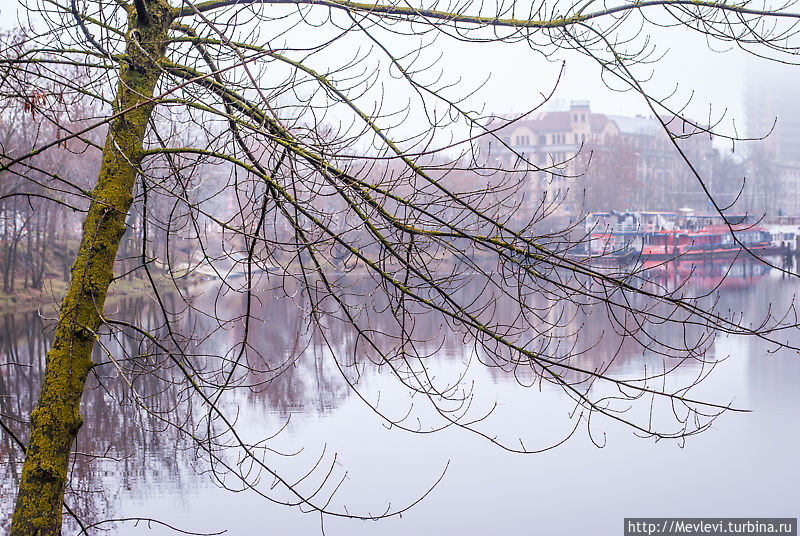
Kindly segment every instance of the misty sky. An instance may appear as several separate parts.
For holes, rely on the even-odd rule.
[[[523,113],[542,103],[542,94],[549,94],[557,82],[562,60],[566,62],[553,98],[567,105],[572,100],[590,100],[593,111],[621,115],[650,114],[642,98],[630,92],[616,92],[624,86],[611,80],[611,90],[601,81],[599,64],[574,53],[558,50],[548,62],[522,42],[510,44],[465,44],[453,41],[437,41],[428,52],[433,60],[440,56],[439,67],[447,79],[458,82],[467,91],[486,83],[480,90],[466,101],[471,109],[497,113]],[[735,126],[740,135],[744,133],[743,87],[747,71],[747,55],[727,44],[712,44],[718,52],[711,51],[705,37],[682,28],[644,28],[634,42],[654,47],[653,58],[663,56],[658,61],[639,70],[638,75],[647,80],[646,87],[655,97],[669,97],[669,103],[674,110],[685,109],[687,115],[702,121],[717,121],[724,112],[726,118],[721,125],[726,132],[733,134]],[[11,0],[0,0],[0,18],[5,27],[12,27],[17,3]],[[774,73],[765,77],[764,83],[779,83],[782,66],[775,64]],[[380,98],[403,100],[403,96],[388,92]],[[625,35],[629,36],[637,30],[634,25]]]

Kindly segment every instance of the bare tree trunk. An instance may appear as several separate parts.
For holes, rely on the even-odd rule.
[[[22,229],[17,229],[17,198],[15,197],[13,201],[10,215],[6,213],[6,231],[4,237],[4,244],[5,250],[3,272],[3,291],[8,294],[13,294],[15,289],[15,277],[17,258],[18,244],[22,236]],[[11,234],[10,239],[7,222],[11,218],[10,232]]]
[[[37,218],[35,247],[29,248],[31,255],[31,289],[40,290],[43,288],[43,281],[46,269],[47,261],[47,248],[50,237],[53,231],[50,227],[50,206],[40,206]]]
[[[31,213],[28,217],[28,221],[29,223],[26,235],[27,243],[27,250],[23,256],[24,270],[25,278],[23,288],[28,289],[29,278],[35,269],[33,251],[33,237],[34,231],[37,227],[38,222],[32,221],[35,214]]]
[[[19,232],[14,226],[15,230],[8,258],[7,274],[6,278],[7,284],[5,291],[9,294],[13,294],[15,290],[16,273],[17,263],[17,255],[19,242],[22,236],[20,228]]]
[[[91,355],[97,329],[103,322],[102,311],[120,241],[124,233],[126,216],[131,204],[134,181],[141,161],[144,136],[153,108],[152,98],[159,77],[168,28],[176,13],[164,0],[137,0],[129,10],[126,55],[121,67],[114,113],[120,115],[111,122],[103,152],[103,158],[91,205],[84,222],[80,247],[72,268],[70,284],[62,305],[54,339],[46,360],[46,368],[37,406],[31,414],[31,433],[23,467],[11,530],[11,536],[56,536],[60,534],[62,522],[62,505],[67,477],[71,446],[82,423],[79,405],[87,376],[93,366]]]
[[[10,287],[9,281],[10,273],[10,268],[12,260],[11,256],[12,252],[11,245],[4,237],[2,247],[2,256],[3,290],[4,293],[9,293]]]

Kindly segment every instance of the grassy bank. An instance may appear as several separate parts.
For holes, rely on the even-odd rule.
[[[8,294],[0,291],[0,314],[18,313],[39,310],[46,314],[53,314],[57,311],[66,292],[67,284],[62,278],[53,277],[44,279],[42,290],[24,288],[24,279],[17,279],[14,294]],[[152,288],[148,279],[128,278],[115,280],[110,286],[107,301],[107,305],[120,298],[147,294]],[[157,287],[161,290],[167,290],[174,289],[174,282],[166,275],[154,270],[152,273]],[[199,282],[205,278],[201,275],[191,275],[180,279],[180,285],[193,284]]]

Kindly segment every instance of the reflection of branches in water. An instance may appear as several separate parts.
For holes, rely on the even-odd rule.
[[[500,346],[478,341],[438,312],[407,309],[405,329],[390,301],[376,300],[360,319],[371,327],[366,334],[332,313],[313,323],[303,300],[285,298],[284,289],[263,289],[259,294],[261,305],[251,309],[248,339],[259,344],[246,350],[247,362],[238,364],[241,374],[229,383],[244,389],[245,399],[234,392],[218,402],[220,409],[246,416],[274,410],[285,418],[297,411],[332,411],[345,397],[358,392],[388,423],[418,432],[429,432],[455,423],[476,427],[493,402],[461,387],[470,374],[469,354],[488,367],[492,377],[502,382],[512,380],[539,391],[544,371],[525,359],[515,359]],[[86,523],[103,520],[97,513],[114,511],[115,490],[144,485],[166,473],[181,486],[190,485],[193,455],[199,442],[207,446],[198,453],[212,459],[216,477],[228,487],[242,489],[224,476],[238,470],[236,456],[230,461],[225,450],[237,444],[214,428],[219,423],[194,419],[192,397],[174,377],[179,373],[165,346],[154,343],[149,334],[164,339],[163,310],[147,299],[121,301],[118,310],[136,319],[135,324],[147,328],[148,336],[130,326],[121,325],[103,337],[95,359],[100,364],[84,400],[87,418],[74,455],[73,476],[67,498]],[[533,337],[527,321],[494,297],[492,310],[483,305],[487,320],[503,328],[505,338],[521,348],[552,356],[564,383],[588,396],[595,389],[595,399],[609,411],[623,407],[642,393],[621,388],[612,396],[596,384],[596,375],[612,375],[642,388],[662,381],[665,373],[679,366],[701,378],[706,374],[705,352],[713,342],[709,330],[689,322],[681,332],[668,322],[639,327],[630,316],[610,317],[574,302],[556,301],[539,294],[526,300],[529,309],[543,312],[548,338]],[[196,378],[209,386],[223,381],[245,333],[241,315],[244,306],[236,295],[221,300],[205,294],[193,300],[189,314],[176,316],[174,340],[181,345],[181,359],[191,363]],[[21,318],[8,315],[3,320],[4,392],[32,393],[39,381],[47,342],[39,315],[29,314]],[[402,396],[389,400],[385,373],[390,370],[418,393],[437,400],[438,418],[412,398],[404,405]],[[16,397],[3,397],[3,416],[24,434],[23,419],[34,400]],[[487,287],[470,280],[453,293],[453,298],[481,305]],[[375,284],[361,277],[345,276],[340,282],[356,296],[374,294]],[[182,303],[175,293],[161,296],[166,310],[176,312]],[[215,301],[217,318],[230,320],[221,324],[203,313]],[[6,459],[20,459],[17,451],[6,441]],[[647,369],[639,368],[637,354],[647,351]],[[177,447],[188,450],[185,456],[163,456]],[[531,438],[518,438],[527,450],[535,450]],[[97,473],[116,473],[114,480],[96,478]],[[685,398],[689,389],[684,383],[676,393]],[[627,307],[642,307],[647,303],[641,298]],[[295,453],[263,450],[283,457]],[[658,341],[650,350],[641,340]],[[574,417],[576,427],[582,420],[579,410]]]
[[[83,400],[86,418],[73,455],[70,484],[65,499],[87,526],[103,520],[103,513],[119,510],[115,500],[119,491],[161,483],[165,474],[182,490],[195,485],[192,446],[180,432],[193,433],[198,424],[192,422],[191,402],[177,389],[168,360],[136,331],[123,329],[101,338],[96,360],[99,364],[113,359],[114,367],[98,367]],[[28,430],[25,419],[35,403],[34,394],[42,376],[46,351],[49,344],[47,325],[37,313],[3,315],[0,325],[2,349],[0,372],[0,416],[4,425],[25,443]],[[330,409],[342,395],[342,385],[337,385],[320,370],[316,375],[320,382],[317,390],[305,376],[305,368],[289,367],[265,386],[253,390],[250,395],[251,404],[264,406],[276,401],[274,408],[284,414],[311,405]],[[119,304],[119,309],[136,318],[139,325],[148,326],[158,333],[157,316],[152,305],[145,300],[126,299]],[[23,453],[10,434],[3,434],[2,459],[6,460],[4,482],[17,482]],[[294,325],[303,321],[295,309],[294,315],[276,314],[277,318]],[[280,354],[291,353],[291,345],[281,345],[279,336],[273,349]],[[190,449],[185,456],[164,456],[175,449]],[[2,500],[9,507],[13,493],[3,493]],[[228,342],[217,337],[208,340],[224,345]],[[7,530],[10,519],[6,517],[2,529]],[[293,333],[291,324],[282,333]],[[309,360],[298,360],[305,367]],[[202,332],[203,326],[194,326]]]
[[[665,356],[669,370],[684,359],[701,359],[712,340],[701,325],[689,322],[677,336],[666,329],[662,323],[650,325],[635,322],[632,315],[606,317],[595,315],[595,319],[607,318],[605,322],[588,323],[587,308],[569,301],[548,300],[546,295],[526,296],[526,310],[543,313],[535,318],[547,323],[545,331],[532,332],[530,321],[503,306],[502,297],[487,292],[488,285],[476,284],[475,279],[461,285],[450,294],[452,299],[471,303],[480,313],[475,319],[492,323],[492,329],[503,334],[503,340],[523,352],[521,357],[510,353],[508,347],[489,338],[474,339],[470,330],[449,321],[448,316],[420,308],[406,307],[399,319],[391,299],[383,301],[377,287],[362,278],[340,278],[338,284],[353,296],[374,295],[370,308],[359,310],[359,324],[368,325],[370,329],[359,329],[345,313],[330,311],[319,319],[322,329],[317,331],[354,390],[361,392],[360,381],[370,363],[389,369],[411,390],[432,401],[443,422],[409,425],[403,417],[392,417],[375,408],[391,425],[426,432],[466,421],[475,426],[474,416],[466,416],[474,393],[463,390],[458,373],[444,381],[429,376],[430,358],[445,346],[447,337],[456,337],[480,349],[479,356],[485,363],[517,373],[524,367],[540,382],[551,371],[524,357],[526,353],[551,356],[550,370],[558,370],[560,378],[571,389],[585,396],[598,376],[606,374],[615,358],[627,345],[639,348],[649,345],[652,353]],[[620,388],[641,389],[647,381],[661,378],[663,371],[644,377],[632,375],[627,382],[616,382]],[[615,304],[609,295],[606,301],[611,312],[641,305],[628,301],[622,307]],[[673,308],[664,306],[663,312],[652,306],[648,313],[654,318],[666,318]],[[598,362],[592,362],[607,345],[611,348]],[[250,331],[253,340],[261,340],[260,334]],[[311,314],[320,314],[319,310],[305,306]],[[584,329],[585,324],[593,326],[595,331]],[[250,314],[260,315],[260,311],[253,309]],[[352,338],[352,346],[345,342]]]
[[[84,432],[74,448],[70,482],[64,499],[86,524],[102,519],[105,512],[116,510],[115,499],[120,489],[129,489],[133,480],[141,483],[156,482],[160,474],[167,473],[179,478],[187,473],[188,467],[179,467],[174,457],[162,455],[180,443],[172,430],[160,430],[168,433],[152,433],[158,424],[151,414],[131,411],[130,403],[125,401],[125,386],[99,375],[89,386],[83,402],[87,417],[83,424]],[[27,418],[35,402],[33,396],[42,377],[46,350],[50,343],[47,324],[36,312],[3,316],[0,325],[2,333],[2,359],[0,367],[0,412],[4,424],[26,444],[28,431]],[[4,464],[4,482],[16,482],[22,461],[22,448],[4,434],[2,458],[9,462]],[[158,378],[142,378],[142,383],[149,384],[149,390],[155,391]],[[2,501],[8,506],[14,494],[3,493]],[[116,475],[113,481],[99,476],[107,474]],[[10,517],[3,520],[3,530],[7,530]],[[188,484],[192,480],[180,478]]]

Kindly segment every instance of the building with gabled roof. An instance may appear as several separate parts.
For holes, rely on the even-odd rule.
[[[479,148],[488,165],[504,170],[529,171],[528,198],[535,204],[543,200],[560,203],[562,212],[570,214],[591,210],[671,210],[681,206],[691,206],[702,211],[706,206],[705,194],[687,164],[679,154],[661,122],[656,117],[608,115],[592,112],[588,101],[571,102],[569,109],[540,112],[514,119],[495,117],[486,127],[493,134],[482,137]],[[664,121],[696,168],[706,180],[712,181],[714,164],[718,157],[709,134],[700,127],[681,119]]]

